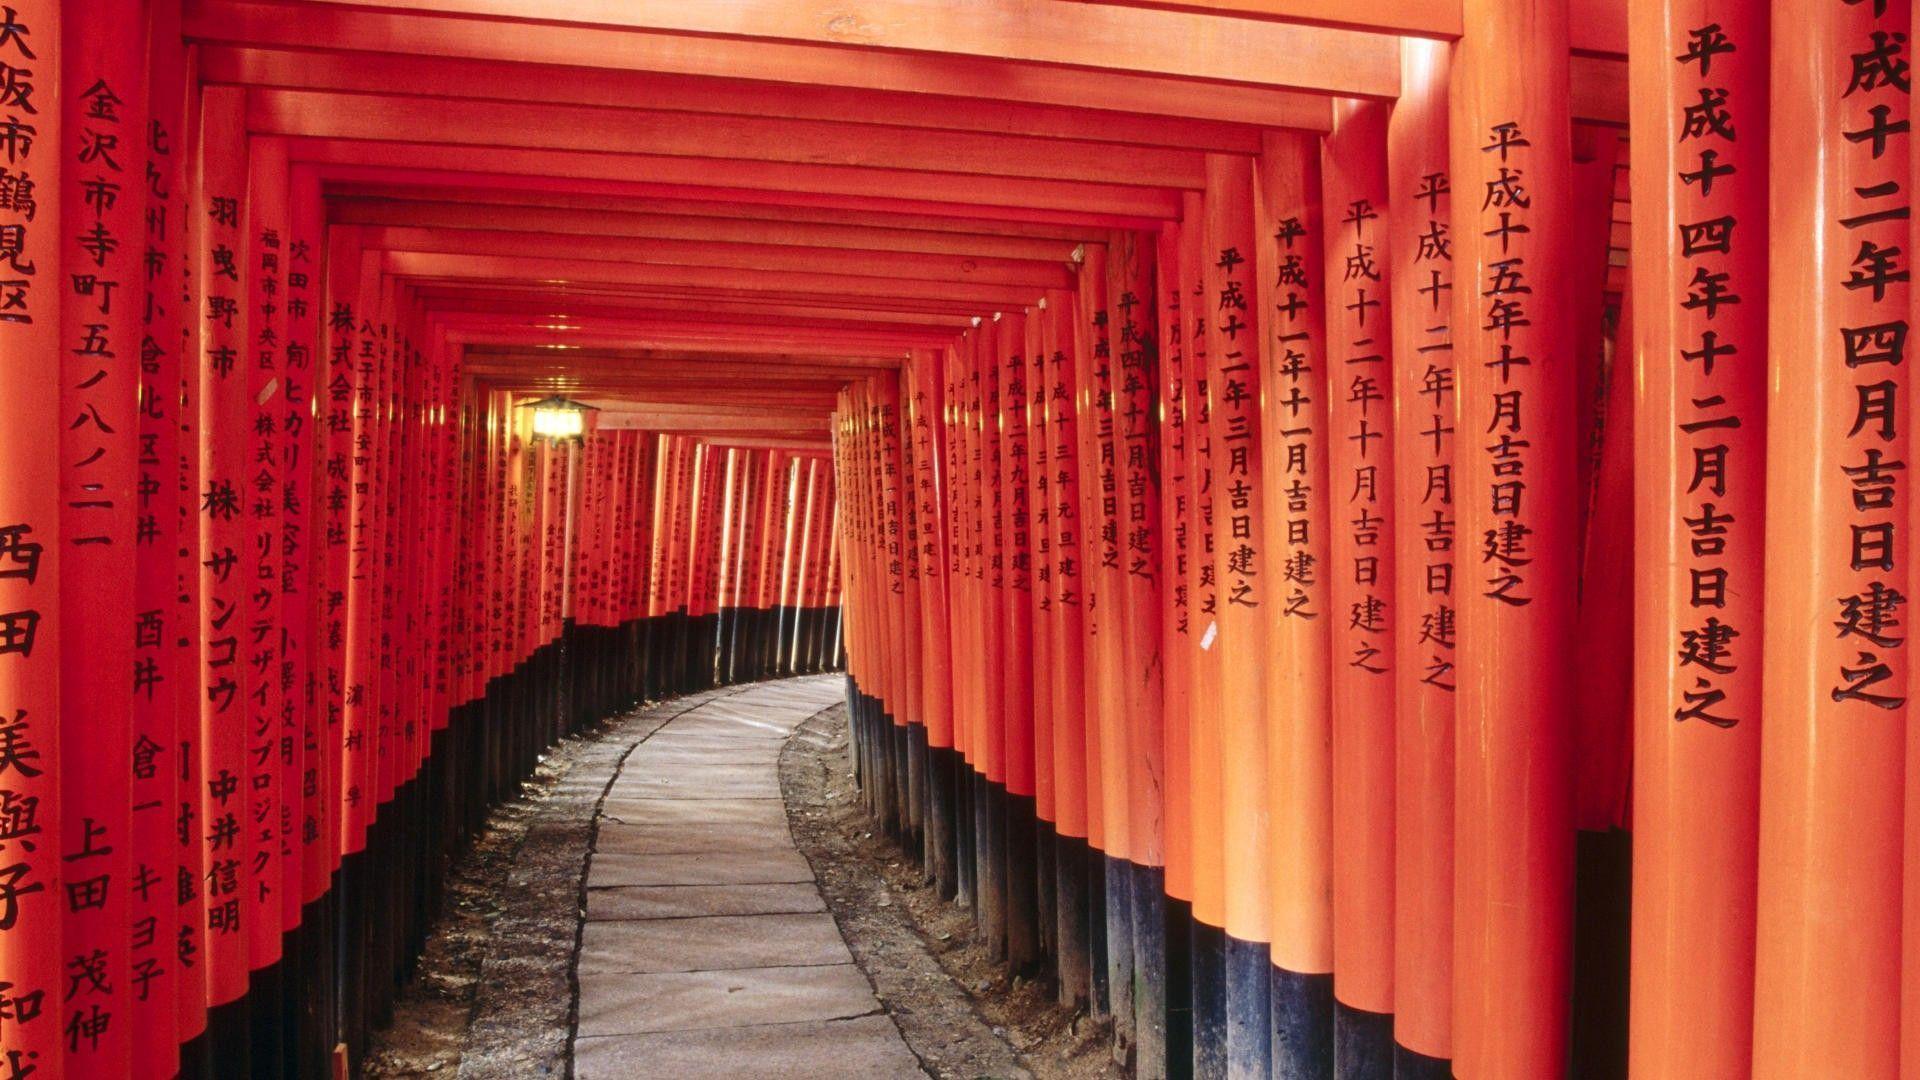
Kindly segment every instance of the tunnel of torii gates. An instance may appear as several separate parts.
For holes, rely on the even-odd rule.
[[[1116,1048],[1143,1077],[1920,1077],[1920,799],[1909,805],[1909,566],[1914,550],[1909,403],[1911,6],[1903,0],[867,0],[841,8],[805,0],[3,0],[0,25],[0,1077],[310,1076],[357,1067],[436,911],[448,859],[553,741],[651,697],[846,661],[862,797],[1010,965],[1112,1021]],[[534,434],[538,415],[582,416],[582,435]]]

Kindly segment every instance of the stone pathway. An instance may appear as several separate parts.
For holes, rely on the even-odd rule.
[[[708,700],[676,716],[634,747],[613,773],[595,819],[576,972],[578,991],[573,1057],[573,1074],[582,1080],[646,1076],[748,1080],[817,1076],[922,1077],[926,1075],[854,960],[790,836],[776,768],[783,743],[801,723],[844,697],[844,680],[834,675],[759,684]]]

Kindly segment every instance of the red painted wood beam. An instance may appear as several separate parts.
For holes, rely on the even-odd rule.
[[[402,252],[388,252],[384,261],[387,272],[412,277],[480,279],[486,281],[588,282],[749,289],[759,285],[803,291],[844,291],[847,296],[936,298],[977,302],[990,311],[1030,303],[1039,291],[988,284],[880,279],[846,274],[737,270],[708,267],[660,266],[561,259]]]
[[[1071,181],[1192,189],[1201,185],[1201,156],[1194,151],[1101,144],[1077,141],[774,118],[712,116],[693,122],[681,114],[522,102],[431,99],[295,90],[249,90],[248,126],[253,133],[487,146],[647,155],[715,161],[760,161]]]
[[[1141,72],[1052,67],[971,56],[868,52],[856,55],[841,48],[811,44],[643,34],[615,28],[523,22],[507,34],[492,20],[456,20],[423,15],[214,0],[189,2],[183,30],[188,41],[275,46],[299,49],[342,47],[412,56],[449,56],[508,63],[534,63],[728,77],[751,71],[758,81],[947,96],[984,97],[1020,102],[1326,130],[1330,115],[1325,97],[1265,86],[1208,83]]]
[[[474,229],[729,244],[772,245],[801,248],[841,248],[880,252],[931,254],[1061,263],[1069,261],[1076,246],[1074,241],[985,236],[949,231],[926,231],[811,223],[788,223],[579,208],[526,207],[461,201],[408,201],[348,198],[332,200],[331,220],[335,223],[425,228]]]
[[[1259,128],[1253,125],[1121,111],[1002,101],[989,96],[936,95],[638,71],[356,51],[315,51],[211,44],[200,53],[202,83],[418,97],[567,104],[676,113],[697,127],[705,116],[759,117],[1089,141],[1098,143],[1252,154],[1259,149]]]
[[[1373,33],[1247,20],[1230,28],[1185,13],[1036,0],[988,5],[969,0],[866,0],[855,13],[828,0],[730,0],[724,3],[687,4],[681,0],[566,0],[542,4],[518,0],[323,0],[339,6],[440,14],[448,24],[484,18],[497,29],[500,22],[616,27],[655,34],[838,46],[844,50],[946,54],[1087,69],[1153,73],[1206,82],[1240,83],[1357,97],[1393,97],[1399,88],[1397,43]]]
[[[1066,287],[1073,279],[1067,261],[1050,262],[849,249],[812,249],[750,244],[708,244],[701,241],[578,236],[525,232],[371,226],[361,230],[365,247],[387,251],[517,257],[548,251],[565,251],[570,259],[648,265],[707,267],[762,271],[838,273],[855,276],[932,281],[964,281],[1041,290]]]
[[[1012,214],[1017,207],[1028,220],[1106,221],[1125,228],[1179,217],[1178,197],[1169,190],[1031,178],[968,176],[881,168],[768,162],[733,162],[720,169],[713,160],[650,155],[579,152],[560,154],[527,148],[302,137],[288,141],[291,160],[326,165],[378,166],[361,172],[326,170],[323,174],[391,180],[392,170],[415,169],[517,175],[526,186],[553,189],[632,191],[635,176],[684,190],[736,189],[780,192],[779,202],[804,202],[801,196],[852,197],[897,203],[903,192],[915,196],[910,205],[991,208]],[[616,182],[604,188],[579,183],[584,179]],[[1034,211],[1064,212],[1059,216],[1036,215]],[[702,197],[716,197],[718,190],[709,190]]]

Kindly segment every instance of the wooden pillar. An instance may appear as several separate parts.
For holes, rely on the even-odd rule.
[[[1574,471],[1576,366],[1565,251],[1571,224],[1566,5],[1560,0],[1467,0],[1452,76],[1450,158],[1453,187],[1465,195],[1454,202],[1456,364],[1464,439],[1455,446],[1459,531],[1473,553],[1461,575],[1456,784],[1455,1074],[1470,1079],[1540,1076],[1562,1068],[1566,1057],[1572,903],[1571,729],[1567,696],[1578,542]]]
[[[1446,101],[1452,46],[1408,39],[1402,42],[1402,94],[1393,107],[1387,130],[1388,257],[1394,353],[1395,593],[1395,885],[1393,955],[1395,1072],[1409,1080],[1446,1080],[1452,1042],[1452,963],[1455,608],[1454,471],[1458,405],[1452,349],[1452,249]]]
[[[1266,685],[1272,807],[1269,831],[1272,867],[1272,1056],[1276,1075],[1328,1076],[1332,1067],[1332,779],[1329,687],[1331,626],[1345,615],[1333,607],[1329,591],[1332,531],[1328,401],[1337,386],[1327,337],[1319,154],[1315,139],[1305,134],[1278,133],[1266,136],[1259,164],[1259,222],[1269,371],[1265,413],[1268,497],[1267,546],[1278,566],[1269,634],[1270,663]]]
[[[4,835],[0,837],[0,972],[13,1022],[0,1029],[0,1050],[10,1062],[56,1074],[61,1070],[66,1020],[62,918],[66,908],[60,858],[63,849],[61,736],[62,498],[61,448],[66,385],[61,313],[63,197],[58,178],[64,146],[60,81],[61,5],[50,0],[25,0],[12,6],[0,44],[0,65],[33,88],[34,114],[16,107],[0,115],[6,142],[1,168],[44,178],[24,205],[17,194],[0,209],[0,251],[0,346],[15,371],[15,388],[0,399],[0,453],[6,461],[9,482],[0,485],[0,751],[0,809],[4,810]]]
[[[1630,1067],[1635,1075],[1748,1076],[1752,1060],[1754,925],[1762,703],[1761,647],[1767,426],[1766,419],[1769,24],[1766,5],[1634,4],[1630,14],[1632,118],[1632,361],[1636,371],[1636,627]],[[1693,299],[1698,285],[1718,274],[1743,303],[1707,306]],[[1706,186],[1692,177],[1703,161],[1734,169]],[[1719,100],[1733,135],[1716,130],[1701,105]],[[1716,596],[1695,591],[1725,574],[1727,589]]]
[[[57,454],[60,465],[60,795],[59,840],[66,1049],[64,1068],[70,1074],[131,1072],[137,1019],[129,931],[136,906],[131,801],[135,661],[133,636],[138,464],[141,238],[146,201],[146,100],[144,24],[139,3],[114,2],[68,9],[56,40],[35,43],[48,51],[13,70],[45,90],[45,99],[22,110],[9,96],[5,115],[28,122],[59,112],[56,134],[41,133],[34,177],[36,192],[59,185],[57,215],[40,220],[42,230],[58,229],[63,241],[58,254],[29,264],[20,256],[8,256],[9,277],[31,273],[49,319],[58,318],[60,439],[39,452]]]
[[[1189,592],[1189,638],[1193,645],[1188,735],[1192,883],[1191,966],[1193,1069],[1198,1075],[1215,1075],[1226,1071],[1224,963],[1226,917],[1221,742],[1221,652],[1216,650],[1219,591],[1215,572],[1216,510],[1212,412],[1215,383],[1210,352],[1212,309],[1206,278],[1209,264],[1206,194],[1194,191],[1183,195],[1181,267],[1188,349],[1183,395],[1188,401],[1191,497],[1187,522],[1192,550],[1186,582]]]
[[[1053,726],[1053,774],[1055,783],[1056,871],[1055,937],[1060,1004],[1070,1008],[1083,1007],[1089,1002],[1090,984],[1086,866],[1089,807],[1085,645],[1084,628],[1087,569],[1082,553],[1082,534],[1087,522],[1081,491],[1079,417],[1075,396],[1079,360],[1073,302],[1067,293],[1049,292],[1044,323],[1046,458],[1049,472],[1050,598],[1048,657],[1053,675],[1047,682]]]
[[[201,589],[203,787],[199,809],[206,875],[201,883],[206,895],[210,1053],[233,1060],[246,1060],[244,998],[247,988],[247,938],[243,915],[253,832],[245,824],[245,670],[243,651],[247,535],[242,503],[249,413],[246,398],[246,370],[239,360],[248,347],[248,312],[244,287],[246,160],[242,91],[215,87],[202,94],[198,203],[194,208],[201,296],[199,373],[201,481],[199,500]]]
[[[1159,314],[1155,298],[1157,236],[1151,232],[1117,232],[1110,243],[1115,444],[1119,485],[1120,609],[1123,705],[1127,738],[1128,866],[1134,1005],[1134,1068],[1139,1076],[1160,1076],[1165,1071],[1164,778],[1162,602],[1161,476],[1157,457]]]
[[[1268,729],[1265,721],[1266,679],[1273,659],[1271,630],[1275,605],[1267,531],[1264,442],[1271,434],[1259,421],[1267,372],[1262,369],[1268,313],[1259,306],[1259,251],[1254,226],[1253,163],[1247,158],[1211,155],[1207,166],[1204,308],[1210,336],[1210,420],[1214,473],[1214,577],[1217,593],[1212,648],[1220,651],[1222,822],[1225,835],[1227,1043],[1229,1069],[1260,1075],[1269,1057],[1269,1004],[1271,851],[1265,827],[1269,821]]]
[[[1905,37],[1911,25],[1907,4],[1775,3],[1769,117],[1739,98],[1696,100],[1699,131],[1679,148],[1687,167],[1719,194],[1755,160],[1755,150],[1719,140],[1715,124],[1766,125],[1771,234],[1756,241],[1744,220],[1725,236],[1770,252],[1767,305],[1768,462],[1758,878],[1752,1070],[1754,1076],[1896,1076],[1900,1053],[1900,941],[1907,707],[1906,652],[1910,505],[1903,494],[1910,439],[1899,412],[1905,401],[1911,146]],[[1704,259],[1690,290],[1703,318],[1710,303],[1726,314],[1736,297],[1757,298],[1762,283]],[[1702,559],[1692,576],[1693,613],[1744,630],[1733,611],[1707,605],[1736,594],[1732,563]],[[1725,425],[1741,419],[1738,397],[1714,388],[1727,402],[1688,403],[1689,422]],[[1686,704],[1703,715],[1739,718],[1738,702],[1702,698]],[[1711,86],[1736,70],[1716,55]],[[1748,357],[1754,345],[1721,335]],[[1729,357],[1719,377],[1740,370]],[[1720,150],[1702,166],[1701,151]]]
[[[1032,615],[1033,570],[1032,513],[1030,498],[1030,452],[1026,419],[1030,396],[1026,342],[1028,314],[1010,310],[995,325],[996,347],[992,357],[999,371],[1001,460],[999,480],[1006,590],[1001,610],[1001,639],[1003,711],[1006,728],[1004,763],[1006,794],[1007,953],[1010,967],[1017,972],[1031,969],[1039,959],[1038,895],[1035,874],[1036,750]]]
[[[1395,728],[1385,720],[1396,715],[1394,629],[1402,615],[1396,599],[1395,429],[1391,399],[1395,363],[1390,300],[1392,255],[1385,137],[1390,106],[1382,102],[1336,101],[1333,125],[1322,146],[1328,360],[1329,499],[1333,512],[1328,573],[1332,639],[1330,672],[1333,780],[1335,1075],[1353,1080],[1392,1075]]]

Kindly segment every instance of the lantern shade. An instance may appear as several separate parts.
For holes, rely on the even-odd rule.
[[[577,406],[543,405],[533,412],[533,431],[536,436],[553,439],[576,438],[583,434],[584,424],[584,411]]]

